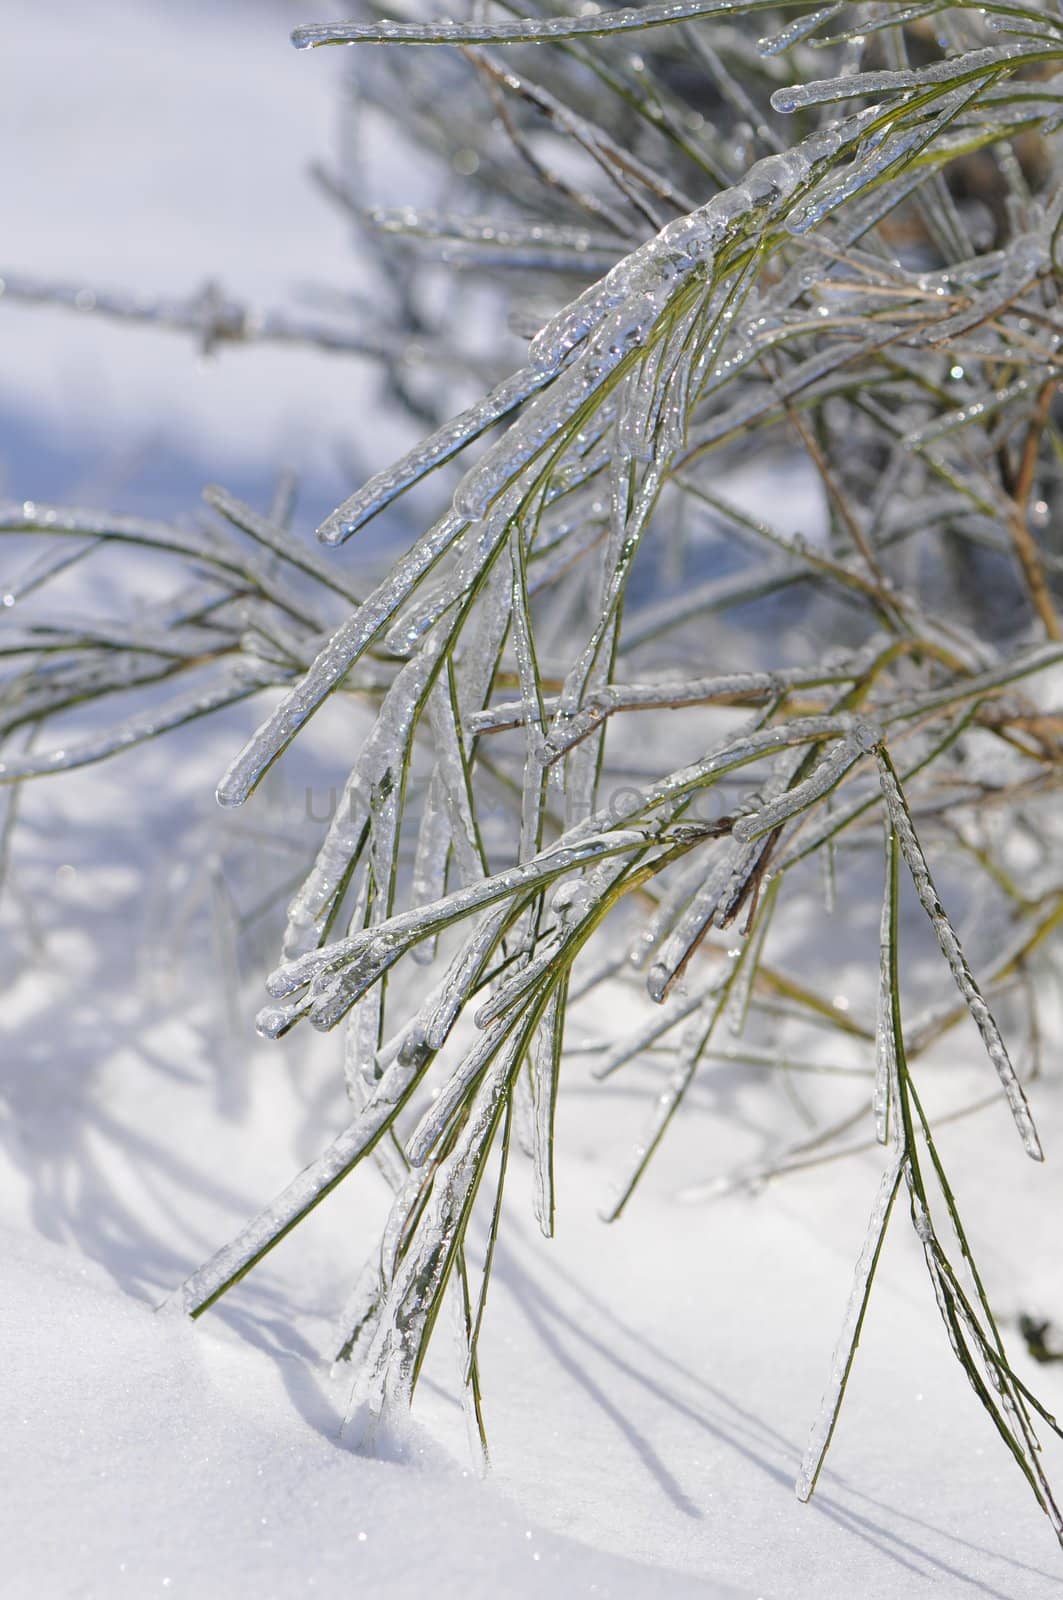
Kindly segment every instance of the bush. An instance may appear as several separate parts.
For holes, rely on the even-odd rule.
[[[317,531],[335,547],[406,495],[441,512],[368,594],[291,535],[286,494],[268,517],[212,489],[213,523],[191,528],[92,512],[9,506],[2,527],[49,538],[32,586],[105,540],[149,544],[196,574],[195,590],[113,641],[55,631],[18,640],[5,704],[3,777],[9,784],[86,763],[270,687],[283,694],[219,783],[219,801],[239,806],[330,695],[359,696],[376,714],[290,915],[261,1031],[342,1027],[351,1126],[177,1293],[193,1317],[209,1307],[370,1154],[395,1190],[390,1218],[347,1306],[335,1354],[355,1365],[354,1426],[366,1433],[410,1402],[448,1285],[463,1309],[466,1381],[481,1429],[477,1353],[512,1141],[529,1151],[541,1231],[554,1229],[554,1115],[570,1012],[636,968],[652,1001],[644,1028],[603,1043],[601,1077],[651,1050],[666,1050],[670,1073],[609,1214],[619,1217],[720,1036],[757,1029],[756,1063],[792,1066],[782,1040],[794,1017],[858,1038],[867,1032],[817,984],[797,983],[764,956],[773,922],[815,929],[820,915],[815,860],[861,899],[886,841],[878,1005],[866,1114],[886,1160],[826,1397],[797,1486],[810,1496],[838,1415],[886,1229],[903,1192],[955,1355],[1060,1537],[1063,1533],[1033,1429],[1050,1418],[1010,1365],[920,1094],[920,1057],[970,1014],[1027,1154],[1042,1159],[1025,1087],[1037,1064],[1037,974],[1063,914],[1051,853],[1062,724],[1042,700],[1063,657],[1055,518],[1060,498],[1059,319],[1063,25],[1037,6],[835,3],[785,22],[760,0],[674,0],[637,9],[298,28],[299,46],[370,41],[459,48],[366,53],[358,93],[377,108],[402,105],[405,132],[466,179],[459,211],[365,210],[345,176],[318,176],[355,219],[393,289],[392,324],[346,338],[381,361],[392,393],[431,430],[409,454],[354,493]],[[797,449],[823,489],[826,529],[814,540],[783,531],[720,492],[726,474],[755,459],[770,481]],[[52,752],[18,738],[71,708],[188,675],[188,692]],[[912,1021],[902,1013],[902,880],[909,879],[942,955],[940,1003]],[[289,336],[345,347],[335,330],[259,319],[211,295],[169,313],[209,343]],[[965,901],[991,905],[1006,933],[979,986],[930,872],[928,840]],[[440,406],[504,364],[506,294],[518,333],[540,323],[521,366],[440,426]],[[652,773],[632,787],[621,760],[650,712]],[[1027,1067],[1015,1068],[986,998],[1014,1009]],[[469,1224],[479,1198],[488,1216],[486,1258],[471,1260]],[[428,998],[401,980],[408,959],[432,964]],[[439,262],[465,276],[440,312]],[[816,1137],[827,1150],[853,1126],[848,1116]],[[461,457],[457,486],[435,487]]]

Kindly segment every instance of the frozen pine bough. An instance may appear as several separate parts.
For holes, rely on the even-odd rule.
[[[884,1147],[884,1167],[825,1399],[797,1485],[810,1496],[836,1425],[887,1227],[907,1208],[954,1354],[1058,1535],[1063,1530],[1034,1428],[1056,1424],[1014,1371],[921,1096],[925,1057],[938,1040],[972,1019],[985,1052],[983,1093],[952,1111],[1014,1128],[1018,1153],[1043,1160],[1036,1120],[1040,980],[1058,964],[1063,905],[1056,800],[1063,764],[1060,505],[1063,22],[1038,7],[791,5],[687,0],[638,8],[300,27],[296,45],[460,46],[354,51],[356,95],[368,106],[404,105],[426,158],[465,173],[468,191],[427,212],[375,206],[346,168],[317,174],[394,292],[389,319],[347,342],[425,427],[421,442],[354,492],[317,528],[318,552],[298,537],[290,484],[263,513],[211,488],[207,514],[179,526],[33,504],[0,507],[0,530],[30,549],[7,582],[9,680],[0,728],[9,838],[19,784],[95,760],[268,688],[274,704],[217,785],[222,805],[240,807],[333,696],[370,706],[374,718],[289,909],[258,1027],[274,1039],[303,1024],[340,1035],[337,1064],[349,1126],[174,1294],[192,1317],[206,1311],[367,1158],[392,1190],[391,1212],[341,1311],[331,1356],[352,1368],[351,1430],[370,1440],[411,1402],[444,1300],[453,1299],[463,1342],[460,1379],[486,1450],[477,1358],[511,1161],[529,1160],[537,1224],[549,1238],[555,1219],[555,1110],[573,1054],[589,1050],[602,1080],[652,1055],[666,1074],[604,1216],[621,1216],[697,1081],[724,1059],[816,1076],[821,1123],[757,1177],[844,1152],[856,1127]],[[47,608],[52,579],[120,542],[149,547],[173,565],[174,598],[134,621],[67,619]],[[885,888],[863,1019],[835,1001],[827,968],[796,978],[778,958],[785,929],[850,917],[880,870],[885,831]],[[751,462],[769,485],[797,459],[819,489],[823,525],[800,532],[733,492]],[[464,355],[433,291],[441,263],[498,318],[494,346]],[[906,1018],[900,989],[919,916],[940,953],[930,1011]],[[403,531],[402,551],[386,571],[350,578],[359,531],[378,518]],[[121,696],[111,731],[52,735],[53,718]],[[618,1038],[607,1032],[609,986],[641,990],[644,1021]],[[960,938],[960,918],[1007,929],[979,973]],[[832,1064],[806,1045],[813,1024],[862,1052],[862,1063]],[[164,706],[137,697],[168,678],[182,679]],[[536,45],[511,69],[506,45]]]

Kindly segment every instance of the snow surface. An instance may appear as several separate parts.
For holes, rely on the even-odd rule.
[[[1057,1594],[1063,1567],[1047,1526],[953,1363],[913,1240],[894,1226],[832,1454],[813,1504],[800,1507],[791,1488],[823,1386],[883,1156],[873,1153],[697,1205],[677,1199],[794,1133],[793,1110],[776,1089],[728,1067],[708,1076],[622,1221],[608,1229],[597,1218],[645,1115],[653,1079],[637,1073],[594,1087],[574,1056],[561,1107],[558,1240],[546,1245],[533,1230],[526,1175],[516,1174],[482,1348],[494,1471],[484,1483],[470,1469],[445,1338],[426,1377],[405,1461],[366,1460],[338,1440],[345,1393],[317,1357],[385,1205],[373,1172],[354,1176],[249,1279],[195,1326],[152,1307],[343,1125],[335,1040],[256,1041],[250,1023],[276,936],[277,905],[260,923],[261,945],[236,955],[225,909],[280,886],[316,824],[262,810],[226,818],[210,800],[213,783],[255,718],[251,708],[62,782],[28,789],[0,914],[6,990],[0,1026],[0,1247],[5,1282],[0,1335],[0,1591],[6,1596],[420,1596],[761,1596],[768,1600],[899,1600],[944,1594],[1039,1600]],[[26,152],[0,174],[10,268],[184,290],[209,264],[234,291],[279,295],[312,264],[315,277],[352,275],[342,227],[303,185],[305,162],[328,146],[335,64],[289,51],[285,29],[305,14],[286,5],[23,6],[0,66],[4,142]],[[288,352],[233,353],[201,370],[184,341],[1,304],[0,456],[17,492],[49,497],[53,479],[107,466],[121,450],[161,437],[187,498],[212,477],[267,487],[281,445],[325,499],[331,470],[316,444],[326,420],[358,416],[360,367]],[[1056,1064],[1033,1096],[1049,1163],[1026,1162],[1004,1109],[949,1128],[942,1143],[1020,1370],[1052,1406],[1063,1407],[1061,1369],[1024,1365],[1013,1320],[1020,1310],[1059,1317],[1060,1079]],[[856,1002],[878,915],[839,913],[836,984]],[[336,755],[353,737],[324,714],[303,743],[306,781],[335,782]],[[225,974],[242,958],[247,981],[234,1005]],[[610,1028],[626,1026],[627,993],[617,993]],[[987,1083],[970,1031],[971,1084]],[[150,505],[152,446],[136,494]]]

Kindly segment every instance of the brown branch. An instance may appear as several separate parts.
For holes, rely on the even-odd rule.
[[[1012,507],[1007,518],[1007,526],[1014,550],[1022,571],[1031,604],[1041,621],[1048,639],[1055,641],[1063,640],[1063,628],[1048,583],[1040,550],[1028,525],[1027,506],[1033,487],[1042,432],[1047,422],[1058,381],[1052,378],[1042,388],[1035,411],[1028,428],[1012,497]]]

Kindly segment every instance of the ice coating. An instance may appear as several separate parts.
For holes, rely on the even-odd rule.
[[[900,722],[925,716],[930,711],[979,699],[988,693],[1046,670],[1063,662],[1063,644],[1042,644],[989,667],[982,672],[963,679],[955,686],[928,691],[899,704],[890,711],[887,722]]]
[[[710,272],[715,253],[740,220],[756,209],[770,209],[789,198],[810,173],[810,161],[802,145],[789,152],[769,155],[754,164],[740,183],[718,194],[697,210],[670,222],[653,238],[616,264],[605,277],[582,293],[539,331],[529,348],[530,364],[544,372],[555,372],[602,322],[628,300],[669,289],[693,271]]]
[[[630,1031],[623,1040],[615,1043],[593,1070],[594,1077],[600,1080],[606,1078],[648,1049],[681,1021],[687,1018],[702,1005],[707,995],[717,988],[720,980],[717,973],[708,983],[697,985],[688,993],[674,992],[667,997],[660,1011],[638,1027]]]
[[[380,1075],[377,1056],[383,1012],[383,991],[379,987],[369,992],[349,1013],[343,1029],[343,1053],[344,1075],[348,1096],[355,1110],[360,1110]],[[360,919],[364,920],[364,905],[360,910]]]
[[[325,1353],[332,1363],[332,1376],[338,1375],[339,1365],[355,1359],[356,1347],[372,1334],[385,1288],[378,1257],[375,1252],[366,1262],[354,1283],[339,1315]]]
[[[658,1003],[662,1002],[714,920],[724,898],[729,896],[736,880],[744,881],[755,865],[760,853],[756,846],[731,843],[723,845],[703,884],[665,942],[647,977],[647,989],[651,999]]]
[[[43,585],[53,576],[84,559],[101,545],[102,541],[97,538],[88,538],[82,543],[71,542],[66,548],[45,549],[15,578],[8,579],[0,599],[0,605],[8,609],[27,595]]]
[[[412,1023],[410,1037],[433,1052],[443,1048],[462,1009],[479,982],[489,959],[502,936],[510,916],[510,908],[504,904],[492,909],[483,916],[449,966],[441,983],[420,1009]]]
[[[951,84],[961,77],[993,73],[1014,64],[1019,65],[1032,54],[1026,45],[989,48],[970,52],[919,68],[875,71],[793,85],[775,91],[771,98],[772,108],[781,113],[789,113],[815,105],[862,96],[893,94],[938,83]]]
[[[0,533],[28,532],[133,544],[185,556],[225,575],[251,579],[256,588],[282,605],[291,605],[291,588],[278,581],[271,571],[272,562],[259,561],[225,524],[214,527],[194,527],[79,507],[61,507],[29,500],[21,502],[0,502]],[[86,554],[90,546],[83,546],[81,554]],[[61,570],[62,562],[52,570]]]
[[[737,1037],[744,1032],[754,985],[760,965],[761,956],[777,898],[778,880],[772,879],[764,896],[755,911],[755,925],[730,984],[725,1006],[725,1016],[729,1033]]]
[[[867,146],[840,178],[825,183],[787,218],[786,226],[792,234],[801,235],[820,223],[829,213],[903,160],[909,161],[938,138],[941,131],[966,105],[977,97],[982,86],[980,81],[940,98],[938,116],[909,127],[897,129],[890,127],[868,139]]]
[[[373,639],[389,623],[423,577],[472,519],[492,508],[462,562],[468,581],[492,552],[529,494],[519,469],[537,458],[582,402],[597,389],[629,351],[643,342],[678,282],[696,268],[708,270],[717,245],[752,214],[771,215],[812,175],[815,166],[860,133],[861,118],[819,132],[785,155],[769,155],[752,167],[742,183],[717,195],[699,210],[668,225],[541,331],[531,364],[345,503],[322,528],[325,539],[340,540],[431,468],[557,377],[549,392],[537,399],[462,482],[455,502],[467,510],[451,512],[400,560],[389,577],[329,641],[308,670],[236,758],[218,786],[218,801],[229,806],[242,803],[264,772]],[[579,345],[590,340],[572,371],[557,375]]]
[[[573,108],[567,99],[556,95],[542,83],[518,71],[512,62],[494,52],[481,48],[467,50],[467,58],[486,71],[496,84],[527,100],[549,119],[554,127],[574,140],[610,177],[636,211],[658,228],[660,223],[649,196],[667,201],[683,213],[692,210],[695,204],[668,176],[646,165],[630,147],[619,144],[603,126]],[[607,209],[599,204],[599,215]]]
[[[795,668],[769,672],[736,672],[680,681],[668,679],[647,683],[607,683],[585,697],[580,712],[551,735],[555,748],[565,748],[581,737],[583,728],[594,726],[615,712],[676,708],[706,703],[753,702],[770,699],[786,688],[819,686],[825,682],[849,680],[845,672],[827,675],[816,670]],[[469,727],[478,733],[522,726],[525,714],[524,703],[516,700],[497,702],[471,717]],[[556,709],[557,697],[544,697],[544,709],[548,714]]]
[[[810,716],[756,730],[724,742],[706,755],[701,761],[675,771],[651,786],[637,804],[632,804],[620,821],[628,820],[670,800],[676,799],[696,788],[707,787],[716,776],[798,745],[847,734],[852,727],[852,719],[844,714]]]
[[[496,1025],[479,1036],[458,1065],[453,1069],[406,1142],[405,1155],[413,1167],[422,1167],[463,1103],[468,1097],[486,1068],[501,1047],[509,1030]]]
[[[619,235],[597,234],[585,227],[487,216],[473,216],[417,208],[407,205],[394,208],[372,205],[365,213],[367,221],[383,233],[415,236],[424,239],[506,247],[547,246],[565,250],[569,257],[608,253],[614,256],[624,247]]]
[[[452,549],[456,558],[442,581],[419,592],[416,602],[401,615],[384,636],[387,649],[401,655],[408,655],[448,607],[467,593],[497,549],[511,522],[522,518],[527,491],[520,480],[495,502],[486,518],[466,525]],[[602,466],[604,461],[577,457],[583,435],[565,441],[564,455],[551,464],[549,478],[535,488],[535,501],[546,508],[562,494],[571,495],[585,476],[593,476]],[[557,537],[562,547],[554,567],[567,568],[577,548],[595,541],[594,527],[581,519],[569,531],[563,525]],[[539,560],[529,578],[529,593],[550,581],[551,564]],[[600,407],[603,413],[610,409],[607,402]]]
[[[1043,273],[1050,269],[1052,262],[1052,232],[1046,224],[1017,236],[1000,255],[987,287],[973,298],[970,306],[935,324],[928,337],[932,342],[944,344],[975,327],[984,323],[1007,306]]]
[[[880,783],[900,850],[954,980],[978,1029],[991,1062],[999,1078],[1027,1154],[1034,1160],[1044,1160],[1043,1152],[1024,1092],[996,1023],[970,970],[955,931],[939,899],[894,768],[887,753],[881,748],[878,753]]]
[[[476,1026],[481,1029],[489,1029],[524,998],[527,994],[550,970],[558,955],[559,943],[554,937],[541,940],[535,955],[499,984],[494,994],[479,1007],[474,1018]]]
[[[544,886],[569,871],[600,858],[643,848],[653,837],[653,831],[622,825],[707,783],[720,773],[784,750],[821,739],[852,733],[853,718],[846,715],[822,715],[764,728],[725,742],[700,762],[668,774],[630,806],[620,819],[610,813],[598,813],[572,829],[556,844],[520,864],[461,888],[433,905],[402,912],[374,930],[364,930],[288,961],[271,974],[266,989],[280,999],[344,966],[358,967],[351,975],[355,986],[371,981],[370,974],[386,970],[410,945],[451,922],[523,891]],[[330,871],[347,858],[338,850]]]
[[[522,858],[533,854],[541,838],[543,787],[541,780],[543,708],[527,592],[523,528],[518,524],[513,529],[510,538],[511,592],[511,641],[516,661],[522,700],[522,719],[525,730],[525,758],[521,800],[521,821],[518,851]]]
[[[629,32],[721,13],[726,14],[735,10],[734,0],[660,0],[656,4],[564,17],[523,19],[493,23],[485,21],[408,23],[383,21],[376,23],[305,24],[293,30],[291,37],[295,49],[362,43],[479,44],[546,40]],[[745,12],[772,8],[775,0],[743,0],[742,8]]]
[[[267,686],[284,681],[290,674],[282,668],[246,657],[226,666],[213,685],[175,697],[162,705],[132,716],[117,726],[46,751],[27,751],[5,754],[0,761],[0,784],[68,771],[95,763],[198,717],[243,699]]]
[[[533,339],[529,348],[530,366],[545,375],[554,375],[609,315],[616,312],[629,300],[659,291],[676,278],[683,260],[692,267],[695,261],[689,250],[683,250],[681,241],[692,243],[697,234],[685,216],[670,224],[656,236],[616,263],[602,279],[590,286],[546,323]]]
[[[352,605],[360,605],[360,598],[334,563],[328,563],[306,548],[286,530],[260,514],[220,486],[208,485],[203,491],[204,500],[236,526],[247,532],[271,551],[344,597]]]
[[[415,604],[402,613],[385,634],[384,644],[387,651],[397,656],[410,656],[431,628],[435,626],[446,611],[466,590],[466,580],[463,571],[450,570],[445,578],[437,584],[425,586],[418,590]]]
[[[361,931],[282,964],[268,979],[267,987],[272,996],[282,998],[332,970],[358,960],[391,961],[417,939],[468,914],[509,898],[520,890],[545,886],[557,877],[604,855],[643,848],[647,835],[641,830],[621,828],[603,833],[584,831],[579,838],[559,841],[530,859],[455,892],[433,905],[398,913],[381,927]]]
[[[833,3],[798,18],[774,34],[757,40],[757,50],[760,55],[768,57],[780,54],[815,31],[823,23],[845,11],[845,0],[835,0]]]
[[[437,1300],[444,1288],[454,1257],[453,1247],[463,1225],[479,1173],[493,1140],[502,1104],[510,1083],[516,1046],[509,1043],[486,1070],[453,1151],[440,1163],[418,1226],[391,1279],[369,1351],[355,1387],[348,1416],[348,1428],[371,1430],[391,1404],[409,1404],[417,1374],[421,1347]]]
[[[651,998],[661,1003],[710,926],[724,927],[731,921],[762,856],[763,848],[755,840],[743,841],[732,833],[732,838],[718,853],[708,874],[698,886],[681,881],[675,901],[661,907],[648,932],[653,943],[666,926],[672,928],[647,976],[647,988]],[[766,789],[769,803],[782,793],[805,757],[803,751],[784,753]],[[754,729],[744,742],[761,739],[773,729]],[[635,964],[641,964],[648,943]]]
[[[905,444],[914,448],[920,448],[939,439],[955,429],[991,419],[1003,408],[1044,381],[1049,368],[1035,368],[1032,374],[1000,389],[988,397],[946,413],[927,425],[908,434],[905,438]],[[993,312],[982,303],[976,315],[972,311],[971,322],[980,321]]]
[[[454,510],[469,520],[481,519],[490,501],[512,482],[514,475],[544,449],[587,399],[629,353],[645,341],[664,305],[664,295],[659,287],[628,295],[602,318],[595,337],[579,361],[555,380],[545,393],[536,398],[460,483],[454,498]]]
[[[183,553],[216,564],[219,558],[219,545],[211,542],[199,531],[190,531],[179,526],[155,520],[73,507],[59,507],[34,501],[0,502],[0,532],[38,532],[50,534],[112,539]]]
[[[363,1159],[390,1125],[415,1086],[424,1066],[420,1060],[408,1061],[401,1056],[387,1069],[355,1120],[228,1244],[193,1274],[175,1291],[170,1300],[190,1316],[197,1316],[251,1268],[312,1209]]]
[[[643,968],[651,953],[672,927],[704,880],[705,866],[699,853],[676,874],[671,884],[663,894],[656,909],[640,926],[629,945],[626,960],[635,969]]]
[[[514,531],[511,541],[513,588],[511,643],[516,661],[521,696],[512,726],[522,726],[525,730],[529,752],[533,752],[538,742],[537,730],[542,728],[545,718],[545,704],[540,691],[523,561],[519,549],[520,529]],[[477,713],[471,723],[477,728]],[[478,730],[485,724],[480,720]]]
[[[318,530],[318,537],[324,544],[335,545],[343,542],[428,472],[441,465],[539,390],[551,375],[527,366],[511,376],[484,397],[422,441],[397,463],[377,474],[328,517]]]
[[[870,354],[895,340],[895,330],[881,330],[841,347],[828,347],[796,363],[765,392],[748,393],[727,409],[692,431],[686,454],[693,456],[721,439],[743,431],[756,420],[777,410],[787,400],[809,388],[812,384],[854,361],[861,355]],[[780,543],[792,553],[809,559],[810,551],[798,549],[792,540]]]
[[[734,838],[744,842],[751,841],[769,832],[828,793],[875,742],[874,733],[865,728],[865,737],[871,739],[870,746],[862,746],[855,737],[846,737],[822,760],[808,777],[758,809],[735,820],[733,828]]]
[[[462,882],[468,884],[485,875],[488,870],[471,802],[463,736],[459,728],[449,680],[437,683],[430,696],[428,706],[436,759],[435,771],[440,780],[442,796],[450,827],[456,865]],[[487,657],[485,663],[489,672],[493,657]]]
[[[393,616],[418,581],[460,533],[463,520],[449,516],[439,522],[400,559],[390,574],[326,643],[303,678],[289,691],[236,757],[218,785],[217,796],[220,805],[241,805],[270,765]]]

